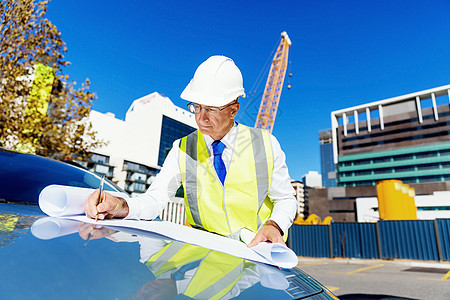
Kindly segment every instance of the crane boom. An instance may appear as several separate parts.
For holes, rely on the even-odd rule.
[[[267,129],[271,134],[274,124],[285,76],[288,63],[288,53],[291,42],[286,32],[281,32],[281,40],[273,59],[268,76],[255,125],[256,128]]]

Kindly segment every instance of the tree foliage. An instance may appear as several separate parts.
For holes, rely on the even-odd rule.
[[[63,68],[69,64],[64,58],[64,54],[67,50],[60,33],[57,29],[45,16],[49,1],[23,0],[0,0],[0,37],[1,41],[0,52],[0,147],[34,153],[59,159],[66,158],[85,158],[89,151],[103,145],[102,141],[97,140],[91,124],[87,119],[95,95],[89,91],[89,82],[88,78],[77,90],[75,87],[76,83],[69,80],[69,76],[63,74]]]

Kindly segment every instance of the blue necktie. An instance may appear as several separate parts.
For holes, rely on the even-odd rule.
[[[224,181],[226,176],[226,170],[225,165],[222,158],[222,154],[225,147],[225,145],[220,141],[216,141],[212,143],[212,145],[214,156],[214,167],[219,178],[223,185],[224,185]]]

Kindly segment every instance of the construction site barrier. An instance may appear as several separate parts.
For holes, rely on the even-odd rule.
[[[450,261],[450,219],[431,220],[381,221],[375,223],[340,223],[334,222],[329,225],[293,225],[290,230],[289,246],[298,256],[315,257],[346,257],[372,259],[401,259]]]

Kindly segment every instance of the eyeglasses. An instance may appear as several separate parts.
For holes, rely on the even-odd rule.
[[[191,113],[200,114],[201,110],[203,109],[208,115],[215,116],[219,115],[220,112],[230,106],[239,102],[236,101],[231,103],[230,103],[223,107],[222,108],[216,107],[207,106],[203,107],[201,105],[190,102],[191,103],[187,104],[188,108]]]

